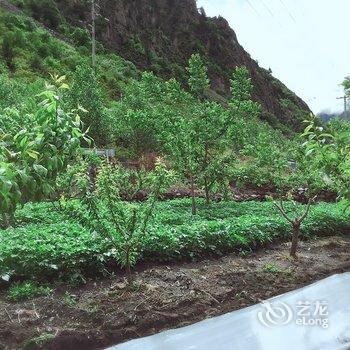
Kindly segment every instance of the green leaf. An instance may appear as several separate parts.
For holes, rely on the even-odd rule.
[[[38,164],[34,164],[33,167],[35,171],[39,176],[43,178],[47,176],[48,171],[47,170],[44,166]]]
[[[31,150],[27,150],[27,153],[29,156],[30,157],[33,159],[38,160],[39,154],[37,151]]]

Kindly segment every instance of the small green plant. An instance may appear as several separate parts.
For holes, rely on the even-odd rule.
[[[39,346],[43,346],[55,338],[55,335],[50,333],[43,333],[39,336],[28,340],[24,343],[24,348],[26,349],[30,349],[35,348]]]
[[[96,315],[100,312],[101,308],[101,304],[99,303],[95,303],[97,304],[91,305],[89,309],[87,309],[88,314],[92,316]]]
[[[154,212],[156,204],[162,192],[169,184],[169,182],[172,177],[162,162],[158,161],[154,171],[149,174],[143,171],[135,172],[129,172],[119,166],[113,166],[106,164],[101,167],[97,179],[97,187],[96,191],[87,193],[84,201],[88,213],[95,224],[94,229],[109,241],[112,245],[119,265],[125,268],[129,285],[131,285],[132,279],[131,268],[138,260],[140,253],[140,244],[147,232],[149,224]],[[146,189],[148,192],[148,198],[145,202],[138,204],[130,202],[140,191]]]
[[[278,274],[290,274],[290,270],[283,269],[273,264],[267,264],[263,267],[263,271],[267,273]]]
[[[68,292],[67,290],[63,296],[63,300],[68,306],[72,307],[76,305],[77,303],[77,296]]]
[[[19,301],[34,298],[40,296],[47,296],[51,294],[53,290],[49,287],[40,286],[32,282],[28,281],[29,282],[18,283],[11,285],[8,292],[8,298],[13,301]]]

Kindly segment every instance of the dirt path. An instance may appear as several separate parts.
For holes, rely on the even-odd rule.
[[[288,255],[288,244],[275,245],[245,257],[231,255],[220,259],[179,265],[154,267],[145,269],[136,274],[136,281],[139,286],[132,292],[127,291],[122,277],[88,283],[80,288],[57,287],[53,296],[38,298],[27,302],[17,303],[8,303],[4,290],[0,296],[0,349],[22,349],[25,341],[40,336],[44,345],[28,347],[32,349],[83,350],[98,349],[130,339],[150,334],[171,328],[187,325],[206,318],[215,316],[257,303],[261,300],[295,289],[325,277],[331,274],[350,270],[350,237],[333,237],[302,244],[298,261],[291,260]]]

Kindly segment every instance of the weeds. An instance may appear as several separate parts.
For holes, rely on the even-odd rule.
[[[9,288],[8,293],[8,298],[13,301],[20,301],[34,298],[40,296],[47,296],[51,294],[53,290],[49,287],[40,286],[32,282],[24,282],[22,283],[18,283],[14,284]]]
[[[54,335],[50,333],[44,333],[39,336],[26,341],[24,344],[24,348],[27,349],[33,349],[39,346],[41,347],[43,346],[55,338],[55,335]]]
[[[267,273],[276,274],[291,274],[291,273],[290,269],[284,269],[277,266],[273,264],[267,264],[263,267],[263,271]]]

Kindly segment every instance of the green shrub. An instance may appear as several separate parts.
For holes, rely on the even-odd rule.
[[[58,9],[55,1],[51,0],[29,0],[27,5],[30,11],[30,14],[37,20],[54,29],[56,29],[62,20]]]
[[[14,38],[12,34],[13,33],[6,33],[3,38],[2,45],[2,55],[7,65],[10,70],[14,70],[15,68],[14,57],[15,59],[15,51],[14,53],[15,45]]]

